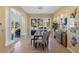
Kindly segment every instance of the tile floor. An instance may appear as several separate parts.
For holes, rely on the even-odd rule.
[[[31,43],[30,38],[22,39],[14,45],[14,48],[12,52],[10,53],[69,53],[70,51],[66,49],[68,48],[66,48],[57,42],[56,39],[53,38],[53,33],[51,31],[49,39],[49,45],[47,49],[46,47],[44,51],[43,52],[42,48],[39,48],[35,49],[32,45],[31,47]]]

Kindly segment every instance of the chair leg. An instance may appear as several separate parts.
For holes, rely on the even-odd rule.
[[[37,46],[40,47],[41,47],[41,44],[39,42]]]
[[[45,43],[45,47],[49,46],[47,45],[49,44]]]
[[[43,52],[44,50],[44,44],[42,44]]]
[[[37,48],[37,43],[35,43],[34,47]]]
[[[49,41],[47,39],[47,46],[48,48]]]

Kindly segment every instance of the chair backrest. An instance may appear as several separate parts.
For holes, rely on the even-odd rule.
[[[43,43],[45,43],[47,39],[48,36],[48,32],[45,32],[43,35],[43,40],[42,38]]]
[[[31,30],[31,35],[34,35],[36,31],[37,30]]]
[[[48,33],[47,39],[48,41],[50,34],[50,30]]]

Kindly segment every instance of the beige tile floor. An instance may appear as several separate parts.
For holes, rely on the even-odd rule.
[[[14,45],[14,49],[13,49],[12,53],[67,53],[71,52],[66,49],[68,48],[66,48],[57,42],[56,39],[53,38],[53,33],[50,33],[49,41],[49,45],[47,49],[46,47],[44,51],[43,52],[42,48],[38,48],[36,49],[32,46],[31,45],[31,44],[30,41],[31,43],[30,38],[22,39]]]

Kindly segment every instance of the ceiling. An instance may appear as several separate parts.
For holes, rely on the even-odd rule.
[[[61,7],[57,6],[22,6],[22,7],[24,10],[25,11],[30,14],[51,14],[55,12],[55,11]]]

